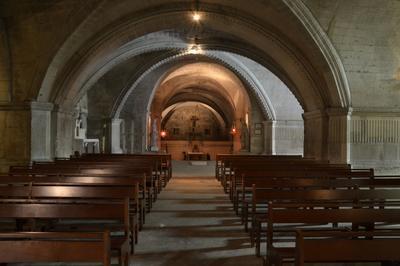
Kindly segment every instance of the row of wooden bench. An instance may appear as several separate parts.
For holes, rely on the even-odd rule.
[[[57,159],[53,162],[34,163],[30,166],[11,167],[8,174],[0,176],[0,228],[0,263],[27,262],[99,262],[110,266],[111,256],[117,257],[120,265],[129,265],[129,253],[134,253],[134,246],[138,239],[138,234],[145,221],[146,209],[148,213],[158,194],[171,177],[171,156],[162,154],[104,155],[85,155],[79,158]]]
[[[237,211],[250,234],[251,243],[256,246],[256,255],[260,255],[261,238],[266,240],[266,264],[280,265],[285,261],[293,261],[300,266],[305,262],[340,262],[347,261],[362,262],[367,261],[400,260],[400,254],[394,251],[393,245],[400,243],[400,237],[397,231],[400,224],[400,177],[391,177],[375,176],[372,169],[352,169],[349,165],[329,164],[323,161],[318,161],[291,156],[217,155],[216,177],[230,196],[235,210]],[[372,252],[366,254],[351,251],[361,248]],[[391,228],[382,224],[390,224]],[[297,240],[294,238],[297,231]]]

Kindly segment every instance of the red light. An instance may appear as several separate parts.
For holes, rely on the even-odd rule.
[[[165,136],[166,138],[167,132],[163,130],[163,132],[162,130],[160,134],[162,135],[160,136],[164,138]]]
[[[232,128],[231,133],[232,134],[236,134],[236,128]]]

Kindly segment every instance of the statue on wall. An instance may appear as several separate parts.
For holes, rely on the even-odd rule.
[[[244,120],[244,119],[241,118],[240,121],[240,126],[241,126],[240,130],[240,134],[241,150],[244,151],[248,151],[249,149],[249,131],[247,125]]]
[[[85,139],[86,137],[86,129],[84,125],[84,118],[82,113],[80,111],[78,115],[78,116],[75,121],[75,139]]]

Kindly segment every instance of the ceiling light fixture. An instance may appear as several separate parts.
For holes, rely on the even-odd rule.
[[[194,12],[192,16],[192,17],[195,22],[199,22],[201,20],[201,16],[198,12]]]

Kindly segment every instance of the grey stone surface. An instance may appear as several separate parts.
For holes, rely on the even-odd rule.
[[[344,65],[351,89],[353,107],[400,107],[400,70],[399,65],[400,57],[398,52],[400,45],[400,38],[398,28],[400,21],[400,2],[391,0],[352,0],[348,1],[334,0],[304,0],[332,41],[338,51]]]
[[[254,255],[254,249],[250,247],[249,236],[245,233],[238,217],[234,214],[231,203],[219,184],[212,175],[214,174],[213,164],[201,170],[201,166],[186,167],[181,164],[174,164],[174,176],[168,186],[160,195],[151,213],[146,217],[147,221],[139,237],[139,243],[136,249],[136,254],[131,258],[134,266],[157,266],[220,265],[257,265],[262,266],[262,260]],[[205,173],[211,176],[205,177],[194,177],[204,175]],[[191,176],[184,177],[185,173]]]

